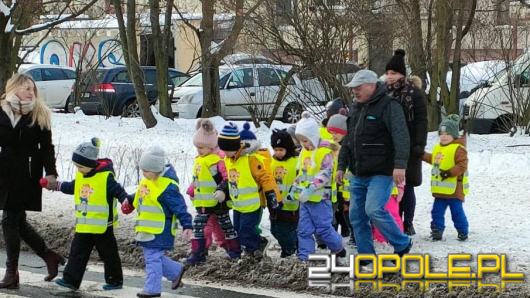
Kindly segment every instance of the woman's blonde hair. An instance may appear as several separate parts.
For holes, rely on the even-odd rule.
[[[4,100],[12,96],[25,84],[29,82],[33,83],[35,96],[34,103],[34,107],[31,113],[32,121],[30,125],[33,126],[37,124],[41,129],[51,130],[51,112],[44,102],[40,97],[34,80],[30,76],[23,74],[15,74],[6,82],[6,88],[5,93],[1,96],[0,100]]]

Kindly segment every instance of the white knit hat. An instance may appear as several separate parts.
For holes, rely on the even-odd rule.
[[[167,159],[165,151],[161,148],[157,146],[153,146],[144,151],[141,156],[139,163],[139,166],[141,170],[150,172],[159,173],[163,172],[166,164],[166,159]]]
[[[318,147],[320,140],[320,127],[318,123],[314,117],[308,112],[304,111],[301,116],[302,116],[296,126],[295,132],[296,136],[303,136],[309,139],[315,148]]]

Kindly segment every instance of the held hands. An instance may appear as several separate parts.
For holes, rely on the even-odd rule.
[[[311,185],[304,189],[302,191],[299,197],[299,201],[303,203],[308,201],[310,196],[314,193],[315,189],[315,187],[312,183]]]
[[[226,196],[224,192],[220,190],[216,190],[218,191],[215,191],[213,195],[214,199],[216,199],[219,203],[223,203],[225,201],[226,197]]]
[[[395,168],[393,172],[393,176],[394,182],[396,185],[404,184],[405,183],[406,171],[405,169],[399,169]]]
[[[337,184],[339,185],[343,185],[344,181],[343,182],[344,176],[344,171],[338,170],[336,173],[335,177],[336,181]]]
[[[192,237],[192,230],[190,229],[184,229],[182,233],[182,239],[187,242],[188,241],[190,241]]]
[[[122,213],[126,215],[132,213],[134,211],[134,207],[130,204],[128,200],[124,200],[121,206]]]
[[[60,182],[58,181],[57,180],[56,176],[52,175],[48,175],[48,176],[41,178],[39,181],[40,186],[49,190],[54,191],[60,190]]]

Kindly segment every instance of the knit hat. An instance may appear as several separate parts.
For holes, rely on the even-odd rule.
[[[334,114],[336,115],[331,116],[327,123],[327,129],[329,133],[334,132],[343,135],[347,135],[347,118],[349,118],[345,115],[346,111],[343,107],[338,114]]]
[[[195,147],[205,147],[213,149],[217,147],[217,140],[218,134],[212,122],[208,119],[199,118],[196,124],[196,131],[193,137],[193,143]]]
[[[394,54],[386,66],[385,71],[392,70],[402,74],[405,76],[407,75],[405,61],[405,51],[402,49],[399,49],[395,50]]]
[[[243,130],[240,131],[241,142],[248,152],[252,152],[258,150],[261,145],[255,134],[250,130],[250,126],[249,122],[245,122],[243,126]]]
[[[221,132],[218,137],[218,145],[221,150],[226,151],[238,151],[241,147],[241,140],[239,132],[237,126],[231,122],[224,126]]]
[[[97,162],[98,154],[99,154],[100,140],[97,138],[92,138],[90,142],[86,142],[79,145],[74,151],[72,157],[72,161],[82,166],[90,168],[96,168],[98,164]]]
[[[459,136],[459,124],[460,118],[459,116],[455,114],[451,114],[446,117],[446,118],[442,120],[439,126],[439,133],[445,132],[446,133],[450,135],[454,138],[457,139]]]
[[[141,170],[150,172],[159,173],[163,172],[166,164],[167,157],[165,151],[161,148],[157,146],[152,146],[143,152],[140,159],[139,164]]]
[[[291,156],[295,156],[296,147],[293,140],[291,136],[287,131],[287,129],[274,129],[271,136],[271,147],[274,148],[284,148],[287,152],[286,156],[287,155]]]
[[[329,118],[334,115],[338,113],[339,113],[340,109],[344,108],[345,107],[344,103],[341,98],[337,98],[327,103],[325,107],[326,107],[326,118]]]
[[[301,116],[301,118],[296,126],[295,134],[298,136],[303,136],[309,139],[315,148],[319,145],[320,137],[320,126],[312,115],[308,111],[304,111]]]

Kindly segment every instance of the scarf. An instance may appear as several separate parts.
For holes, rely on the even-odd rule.
[[[2,108],[10,120],[13,127],[15,127],[20,120],[22,116],[30,113],[33,109],[35,104],[34,100],[30,101],[23,101],[19,99],[16,95],[13,95],[2,101]]]
[[[405,116],[408,123],[414,121],[414,106],[412,97],[415,91],[415,86],[413,82],[405,78],[403,78],[392,84],[387,84],[387,90],[391,95],[393,97],[403,106],[405,111]]]

